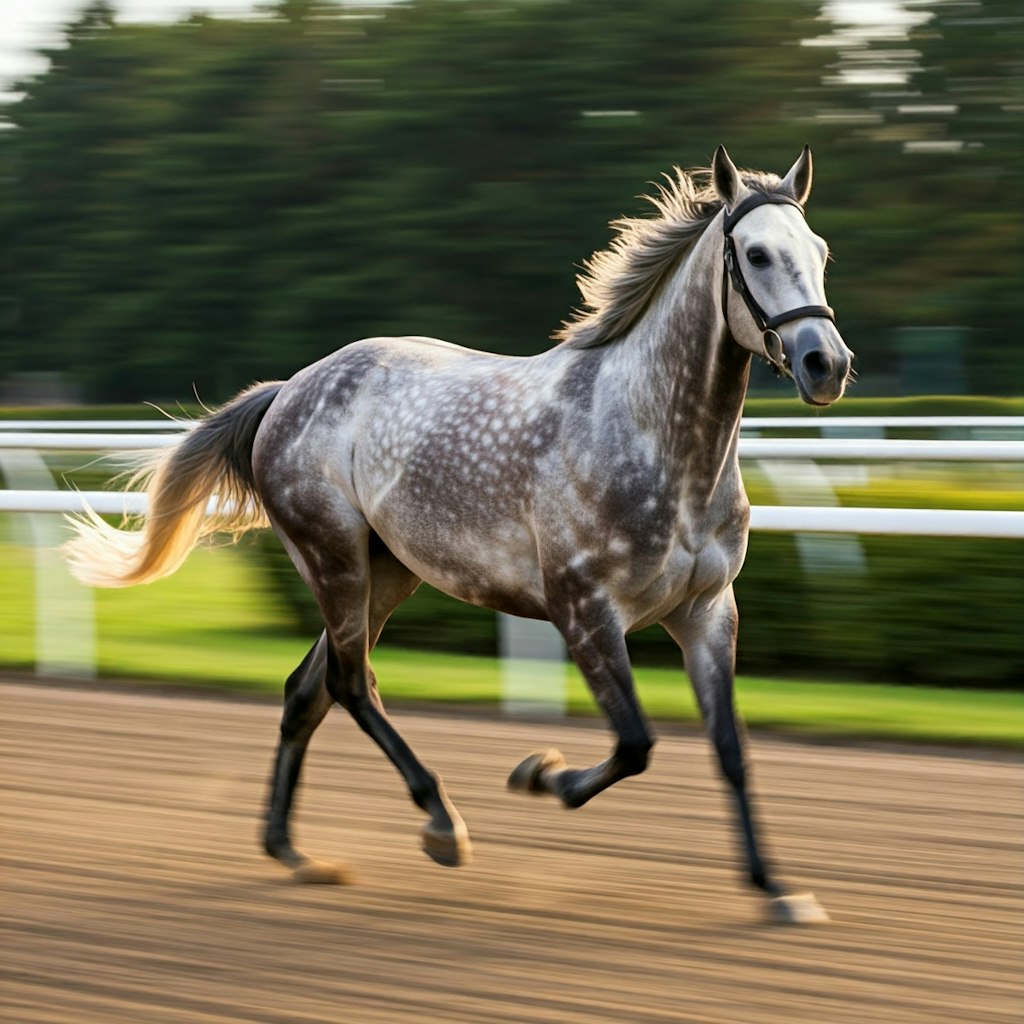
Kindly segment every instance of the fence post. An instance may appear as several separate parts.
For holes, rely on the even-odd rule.
[[[73,579],[57,548],[68,537],[61,520],[50,513],[23,513],[14,515],[16,526],[26,534],[26,543],[32,547],[34,555],[35,652],[37,674],[45,676],[71,676],[93,678],[96,674],[96,656],[94,599],[92,590]],[[36,452],[24,449],[0,450],[0,469],[10,489],[27,490],[58,490],[42,457]]]
[[[502,702],[504,712],[511,715],[546,716],[564,716],[567,708],[566,679],[566,649],[561,636],[551,623],[499,613],[498,620]]]

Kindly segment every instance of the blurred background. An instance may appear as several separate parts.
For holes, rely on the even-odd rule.
[[[1022,130],[1024,23],[1011,0],[863,0],[859,2],[664,0],[470,0],[371,4],[290,0],[210,17],[188,2],[127,6],[129,22],[106,0],[75,8],[36,73],[10,83],[0,141],[0,300],[5,398],[16,403],[36,374],[57,374],[66,393],[90,402],[179,401],[196,390],[205,402],[221,402],[250,380],[283,377],[350,340],[373,334],[426,333],[475,347],[520,354],[538,352],[577,300],[572,268],[608,241],[607,220],[650,209],[634,197],[671,165],[702,166],[721,142],[740,164],[784,172],[806,141],[818,155],[812,218],[835,252],[828,294],[863,368],[858,395],[1017,394],[1022,380]],[[36,22],[47,4],[8,6]]]
[[[4,101],[0,111],[0,399],[6,416],[140,416],[145,401],[187,411],[223,401],[253,380],[285,377],[347,342],[372,334],[428,334],[473,347],[515,354],[538,353],[577,300],[573,269],[609,240],[608,219],[649,209],[638,197],[663,170],[704,165],[719,142],[743,165],[784,172],[807,141],[817,155],[812,224],[833,246],[828,297],[859,360],[860,382],[836,414],[1022,414],[1022,187],[1024,183],[1024,19],[1010,0],[736,0],[558,0],[224,3],[50,3],[5,8]],[[810,555],[801,537],[756,535],[738,591],[744,617],[739,664],[745,673],[1005,689],[1024,675],[1018,632],[1024,611],[1019,541],[957,538],[824,538]],[[241,608],[232,637],[305,634],[317,628],[316,612],[272,538],[215,558],[241,560],[233,597],[214,590],[234,573],[223,567],[187,592],[195,617],[175,649],[224,645],[224,607]],[[1024,508],[1020,464],[833,466],[824,500],[843,504],[1000,510]],[[493,615],[424,592],[398,612],[385,640],[396,645],[493,656],[499,644]],[[33,573],[20,528],[7,518],[4,665],[31,666],[31,624],[17,604]],[[143,671],[115,660],[130,638],[109,633],[126,614],[173,628],[175,599],[100,594],[101,670],[118,675]],[[113,470],[77,454],[46,456],[60,486],[100,486]],[[758,366],[746,414],[803,413],[793,396]],[[654,630],[633,643],[639,664],[677,664],[677,650]],[[745,471],[754,503],[781,502],[777,474],[752,465]],[[953,436],[1020,437],[1009,428]],[[888,436],[930,437],[936,432],[909,428]]]

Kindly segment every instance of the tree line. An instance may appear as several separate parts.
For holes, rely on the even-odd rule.
[[[835,250],[828,295],[858,356],[865,393],[909,385],[906,368],[927,364],[934,335],[901,334],[903,328],[954,328],[968,389],[999,394],[1020,392],[1022,312],[1020,66],[1024,21],[1006,0],[933,0],[917,25],[888,39],[845,43],[810,0],[635,0],[626,6],[614,0],[417,0],[377,7],[285,0],[247,20],[194,17],[174,25],[120,24],[106,3],[94,3],[71,26],[48,71],[24,83],[0,133],[0,330],[3,374],[47,370],[65,373],[95,401],[175,400],[192,394],[218,402],[252,380],[283,377],[351,340],[377,334],[426,334],[515,355],[538,352],[578,300],[574,268],[608,240],[607,220],[646,209],[636,196],[672,165],[703,165],[722,141],[739,163],[783,172],[806,141],[815,148],[818,173],[811,219]]]

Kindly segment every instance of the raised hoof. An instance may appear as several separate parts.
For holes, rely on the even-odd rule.
[[[543,773],[563,770],[568,766],[563,756],[556,748],[545,751],[534,752],[527,756],[511,773],[507,781],[508,788],[512,791],[535,794],[543,794],[551,791],[543,783]]]
[[[769,915],[771,921],[781,924],[818,924],[829,923],[830,917],[812,893],[796,893],[772,898],[769,903]]]
[[[470,863],[472,859],[472,847],[468,835],[463,831],[437,831],[428,824],[422,829],[422,847],[425,853],[438,864],[445,867],[459,867]]]
[[[352,884],[353,880],[351,873],[341,866],[321,861],[307,860],[307,861],[293,869],[292,876],[294,881],[304,884],[343,885]]]

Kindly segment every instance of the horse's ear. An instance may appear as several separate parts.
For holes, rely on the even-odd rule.
[[[730,210],[734,206],[742,188],[739,172],[723,145],[719,145],[716,150],[712,162],[712,175],[715,188],[719,196]]]
[[[782,187],[789,190],[801,205],[805,204],[811,190],[813,175],[813,164],[810,147],[805,145],[801,154],[783,180]]]

